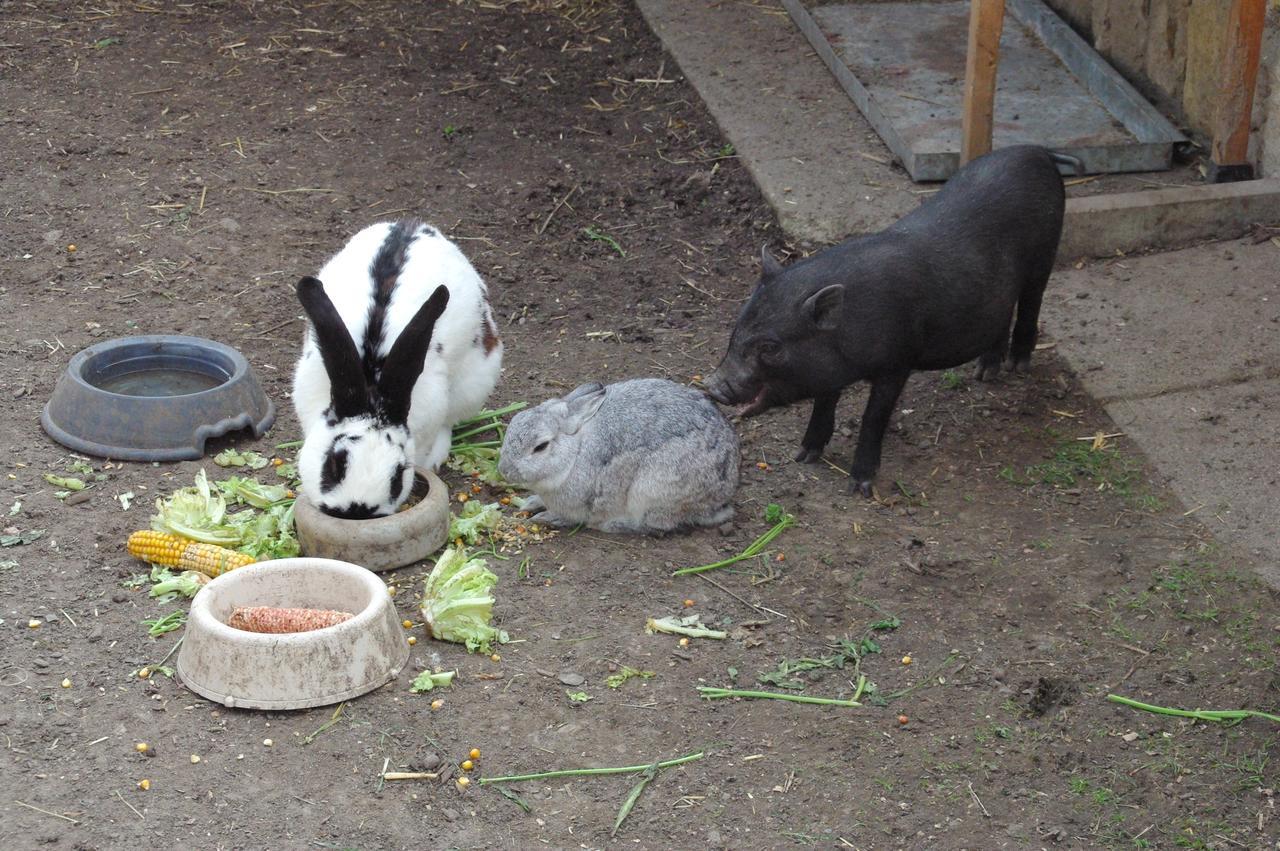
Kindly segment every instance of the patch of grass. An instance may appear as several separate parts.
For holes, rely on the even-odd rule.
[[[961,374],[954,370],[948,370],[944,371],[941,375],[940,382],[943,388],[953,391],[957,391],[964,388],[966,383]]]
[[[1113,444],[1096,447],[1088,441],[1063,438],[1050,429],[1048,436],[1057,443],[1049,460],[1027,467],[1023,476],[1010,466],[1003,467],[998,475],[1002,479],[1018,485],[1045,484],[1057,488],[1082,488],[1090,486],[1099,491],[1111,490],[1143,511],[1155,512],[1164,508],[1163,502],[1147,489],[1142,480],[1142,467],[1138,461],[1122,454]]]

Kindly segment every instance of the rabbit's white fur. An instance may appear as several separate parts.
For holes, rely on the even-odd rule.
[[[503,347],[497,334],[485,284],[458,247],[432,227],[417,224],[383,319],[383,338],[377,354],[384,359],[407,324],[440,284],[448,289],[448,303],[437,321],[421,373],[413,387],[403,443],[394,430],[375,446],[362,447],[362,464],[352,465],[342,485],[326,494],[334,504],[362,500],[356,479],[366,472],[360,467],[373,466],[380,472],[398,452],[414,465],[436,469],[447,457],[453,424],[478,412],[491,392],[499,376]],[[315,490],[319,467],[334,440],[342,435],[367,434],[376,427],[372,417],[355,417],[333,422],[331,385],[314,331],[308,330],[294,376],[293,402],[304,434],[304,447],[298,459],[304,490]],[[317,277],[359,350],[363,345],[376,285],[372,271],[373,262],[396,223],[382,222],[362,229],[322,268]]]

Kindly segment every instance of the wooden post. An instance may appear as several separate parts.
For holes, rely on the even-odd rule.
[[[1218,107],[1214,121],[1209,180],[1216,183],[1252,179],[1253,170],[1248,158],[1248,150],[1253,102],[1257,78],[1267,0],[1232,0],[1228,16],[1226,46],[1220,67]]]
[[[993,114],[1000,38],[1002,30],[1005,0],[971,0],[963,107],[961,153],[961,165],[990,151],[992,147]],[[1253,0],[1239,0],[1246,3]]]

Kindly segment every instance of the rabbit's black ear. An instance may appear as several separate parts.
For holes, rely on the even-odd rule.
[[[563,433],[571,435],[577,433],[599,410],[605,398],[605,388],[598,383],[581,385],[569,394],[563,400],[567,406],[568,410],[564,424]]]
[[[369,398],[358,349],[342,319],[326,293],[320,280],[310,275],[299,280],[296,290],[298,299],[311,321],[331,387],[331,397],[334,413],[340,419],[369,413]]]
[[[430,346],[435,324],[446,308],[449,298],[448,288],[441,284],[419,309],[397,338],[385,360],[378,383],[378,391],[383,401],[384,411],[391,422],[403,424],[407,421],[413,389],[423,369],[425,358]]]

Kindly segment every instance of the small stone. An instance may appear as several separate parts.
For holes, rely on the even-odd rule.
[[[581,686],[585,681],[585,677],[579,673],[566,671],[560,673],[558,678],[561,683],[568,686]]]
[[[1121,737],[1123,741],[1127,743],[1131,743],[1135,741],[1139,738],[1139,734],[1135,732],[1127,732]]]
[[[718,527],[718,531],[721,536],[726,537],[731,536],[735,531],[735,525],[731,522],[726,522]]]

